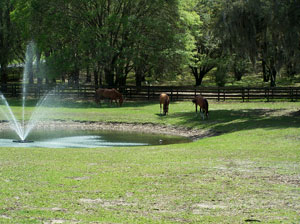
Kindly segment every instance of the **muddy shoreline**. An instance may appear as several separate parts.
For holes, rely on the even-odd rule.
[[[150,133],[170,135],[186,137],[191,139],[191,140],[195,141],[202,138],[209,137],[217,135],[217,134],[211,131],[205,130],[201,130],[184,127],[180,127],[171,125],[162,125],[150,123],[132,123],[110,122],[83,121],[78,121],[74,120],[74,121],[55,120],[48,122],[40,122],[36,125],[35,129],[48,129],[53,130],[66,129],[89,130],[108,130],[129,132]],[[0,131],[6,130],[10,129],[9,125],[7,121],[0,121]]]

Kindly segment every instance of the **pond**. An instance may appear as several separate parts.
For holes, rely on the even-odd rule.
[[[190,138],[183,137],[166,135],[156,134],[151,134],[135,132],[108,131],[106,130],[96,131],[94,130],[36,130],[31,132],[27,139],[30,142],[24,143],[17,143],[13,141],[18,139],[15,133],[11,131],[3,130],[0,131],[0,147],[21,147],[64,148],[86,148],[109,147],[131,147],[135,146],[158,145],[162,145],[191,142]]]

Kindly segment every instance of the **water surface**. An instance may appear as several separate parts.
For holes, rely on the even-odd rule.
[[[33,141],[28,143],[17,143],[12,140],[19,140],[17,136],[14,132],[10,131],[0,131],[0,147],[36,147],[59,148],[85,148],[108,147],[122,147],[135,146],[158,145],[163,145],[179,143],[184,143],[192,141],[187,138],[183,137],[163,135],[132,132],[110,131],[72,130],[35,130],[31,132],[26,140]]]

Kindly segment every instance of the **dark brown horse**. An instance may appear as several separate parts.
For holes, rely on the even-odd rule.
[[[202,117],[204,120],[204,112],[207,119],[208,117],[208,103],[207,99],[206,99],[201,95],[197,96],[191,101],[195,104],[196,110],[196,114],[197,112],[197,108],[199,104],[200,110],[201,113],[202,111]]]
[[[170,100],[168,95],[164,93],[163,93],[159,95],[161,96],[159,98],[160,104],[160,113],[161,115],[162,104],[163,106],[163,112],[165,116],[168,112],[168,111]]]
[[[118,104],[117,100],[119,100],[119,104],[121,107],[123,102],[123,98],[122,94],[115,89],[111,89],[99,88],[98,90],[97,88],[95,95],[95,99],[96,103],[100,103],[101,99],[110,99],[112,105],[113,100]]]

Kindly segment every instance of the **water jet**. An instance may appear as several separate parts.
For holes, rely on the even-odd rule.
[[[17,119],[3,93],[2,94],[0,90],[0,111],[8,121],[11,129],[16,133],[20,140],[15,140],[12,142],[19,143],[28,143],[31,141],[26,140],[28,136],[32,129],[36,126],[38,119],[41,115],[40,110],[40,106],[46,101],[50,94],[50,93],[45,94],[38,102],[28,122],[25,122],[25,113],[27,93],[26,83],[28,79],[29,74],[33,72],[33,68],[35,49],[35,44],[31,41],[27,46],[26,51],[22,83],[22,115],[21,120]],[[38,63],[40,62],[35,62]]]

